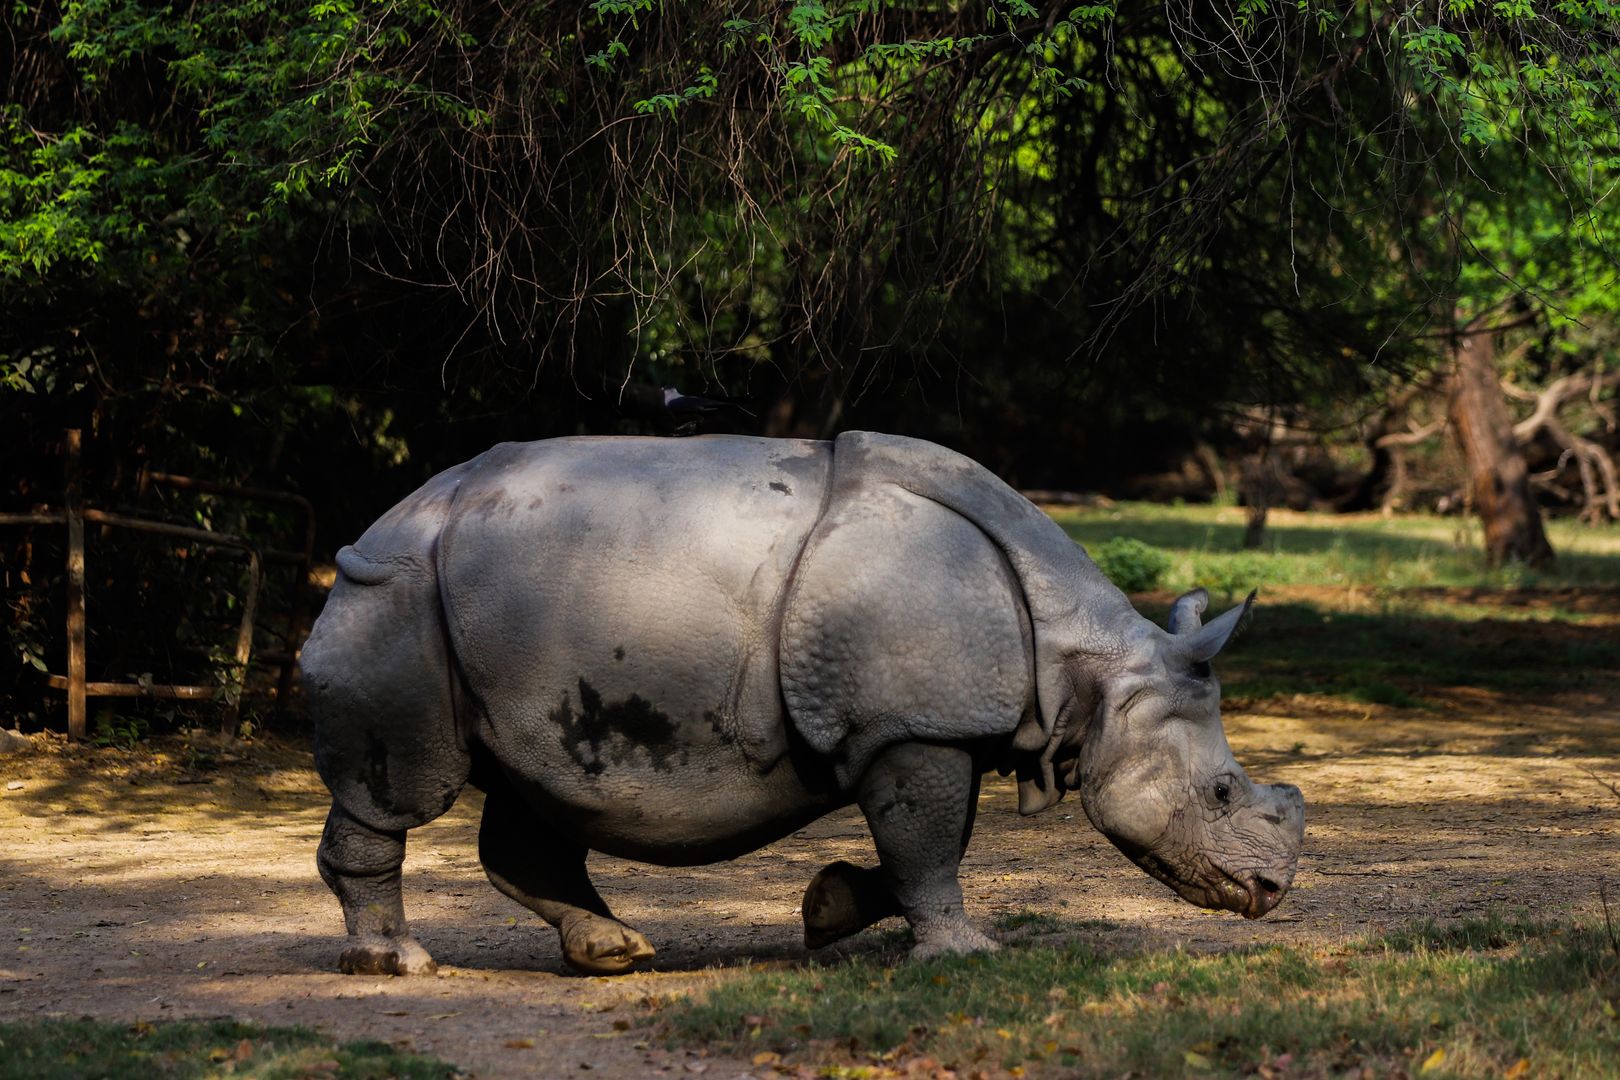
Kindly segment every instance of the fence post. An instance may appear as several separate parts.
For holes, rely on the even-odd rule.
[[[81,740],[87,737],[86,682],[85,578],[84,531],[81,468],[81,430],[69,428],[66,432],[65,465],[65,512],[68,536],[67,573],[68,598],[67,615],[67,688],[68,730],[71,738]]]

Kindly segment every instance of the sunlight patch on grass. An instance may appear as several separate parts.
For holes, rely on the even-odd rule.
[[[1163,549],[1173,558],[1164,586],[1179,591],[1201,583],[1218,596],[1237,596],[1260,586],[1302,584],[1402,588],[1433,586],[1469,586],[1490,588],[1543,587],[1588,584],[1620,585],[1620,529],[1560,520],[1547,524],[1559,560],[1552,571],[1537,572],[1514,566],[1492,569],[1484,566],[1478,524],[1473,519],[1427,515],[1339,515],[1272,512],[1262,550],[1243,551],[1244,511],[1228,507],[1120,503],[1108,508],[1050,508],[1049,513],[1074,539],[1089,547],[1123,535]]]
[[[1434,707],[1448,688],[1469,687],[1503,692],[1554,691],[1614,682],[1620,667],[1620,594],[1603,588],[1620,588],[1620,529],[1560,521],[1549,524],[1560,556],[1556,569],[1546,573],[1483,566],[1476,523],[1469,519],[1414,515],[1395,517],[1275,512],[1264,550],[1242,551],[1243,511],[1228,507],[1120,504],[1104,509],[1053,509],[1052,516],[1078,541],[1093,546],[1124,536],[1153,545],[1171,559],[1161,591],[1136,597],[1144,614],[1162,624],[1172,595],[1198,584],[1210,589],[1215,605],[1226,605],[1255,588],[1262,593],[1252,626],[1217,663],[1228,699],[1253,700],[1298,694],[1325,695],[1360,704],[1407,708]]]
[[[1200,955],[1172,951],[1109,956],[1077,931],[1059,945],[1012,945],[995,954],[907,964],[894,951],[837,964],[749,974],[675,1007],[665,1018],[675,1039],[782,1056],[784,1060],[829,1069],[867,1069],[868,1076],[903,1075],[906,1061],[926,1057],[953,1069],[1052,1070],[1064,1077],[1280,1075],[1310,1077],[1392,1073],[1457,1078],[1554,1075],[1581,1080],[1620,1075],[1620,1030],[1615,1011],[1620,965],[1599,929],[1495,918],[1445,926],[1419,925],[1389,936],[1328,949],[1269,947]]]

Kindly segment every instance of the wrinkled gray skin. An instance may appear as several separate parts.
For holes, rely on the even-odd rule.
[[[1169,634],[1144,619],[1049,518],[972,461],[924,441],[853,432],[830,443],[715,437],[680,440],[572,439],[502,445],[429,481],[338,554],[339,579],[302,655],[320,772],[335,798],[318,854],[320,873],[340,899],[352,941],[340,960],[345,972],[429,974],[435,963],[407,931],[399,886],[406,831],[443,814],[469,780],[487,793],[479,855],[494,886],[559,928],[566,960],[585,972],[620,972],[653,953],[644,936],[616,921],[586,875],[589,850],[671,866],[715,862],[758,848],[839,807],[858,802],[872,829],[880,866],[830,865],[812,881],[802,905],[808,946],[825,945],[895,913],[912,923],[918,956],[995,947],[965,918],[957,874],[985,770],[1018,773],[1021,811],[1034,814],[1076,789],[1091,822],[1143,868],[1194,903],[1261,917],[1289,888],[1303,837],[1303,802],[1295,787],[1252,785],[1226,745],[1210,661],[1234,632],[1248,604],[1202,626],[1203,590],[1177,601]]]

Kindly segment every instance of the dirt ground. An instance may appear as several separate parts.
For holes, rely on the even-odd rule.
[[[871,863],[871,843],[858,814],[845,812],[732,864],[672,870],[594,858],[594,874],[609,902],[661,950],[650,971],[606,980],[565,971],[552,930],[487,886],[474,855],[480,799],[471,791],[444,819],[412,834],[406,873],[408,915],[442,970],[433,980],[345,977],[334,973],[342,929],[337,905],[316,876],[313,855],[328,803],[302,747],[269,740],[224,753],[207,773],[190,773],[176,743],[123,753],[41,740],[0,760],[0,1019],[82,1015],[125,1020],[224,1015],[270,1023],[309,1025],[341,1038],[380,1038],[445,1058],[479,1077],[549,1076],[748,1075],[748,1063],[662,1050],[636,1021],[653,1005],[758,963],[801,963],[798,899],[814,871],[836,857]],[[1019,908],[1105,922],[1082,931],[1103,946],[1214,949],[1257,942],[1334,942],[1416,920],[1522,910],[1549,917],[1598,913],[1600,882],[1620,887],[1620,803],[1591,776],[1620,773],[1620,703],[1611,692],[1518,700],[1454,690],[1439,710],[1404,710],[1301,697],[1228,712],[1228,730],[1238,757],[1257,779],[1295,782],[1308,803],[1307,851],[1293,892],[1274,916],[1259,923],[1193,909],[1130,865],[1090,828],[1072,798],[1042,816],[1019,818],[1011,780],[988,782],[963,875],[971,914],[984,921]],[[871,931],[840,949],[873,948]]]

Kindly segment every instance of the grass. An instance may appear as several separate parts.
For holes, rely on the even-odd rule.
[[[451,1066],[376,1042],[334,1043],[324,1036],[299,1028],[267,1028],[225,1020],[122,1024],[85,1020],[45,1020],[0,1024],[0,1080],[104,1080],[162,1078],[184,1080],[230,1076],[275,1080],[310,1077],[340,1077],[361,1080],[444,1080],[459,1075]]]
[[[1075,1077],[1319,1077],[1404,1075],[1445,1078],[1557,1076],[1577,1080],[1620,1076],[1620,962],[1602,929],[1495,917],[1447,926],[1421,925],[1384,937],[1321,950],[1276,946],[1200,956],[1176,951],[1110,955],[1094,948],[1073,928],[1055,944],[1012,945],[993,955],[905,963],[893,952],[826,966],[749,973],[666,1011],[665,1022],[674,1040],[781,1058],[825,1076],[898,1076],[924,1059],[959,1071]]]
[[[1201,584],[1218,595],[1238,595],[1265,585],[1317,585],[1396,589],[1427,587],[1540,588],[1594,585],[1620,586],[1620,530],[1559,519],[1547,524],[1558,558],[1554,569],[1540,573],[1515,566],[1493,569],[1483,566],[1479,524],[1471,518],[1415,514],[1395,517],[1272,512],[1263,550],[1243,551],[1244,511],[1229,507],[1121,503],[1106,509],[1053,508],[1050,515],[1075,539],[1088,547],[1124,535],[1168,551],[1173,559],[1164,587],[1180,591]]]
[[[1432,703],[1429,696],[1447,688],[1473,687],[1509,693],[1557,689],[1579,689],[1614,681],[1620,668],[1620,630],[1613,624],[1503,625],[1493,617],[1480,618],[1467,611],[1444,615],[1415,614],[1398,608],[1360,612],[1335,611],[1310,603],[1288,602],[1263,606],[1256,610],[1253,627],[1218,664],[1228,699],[1251,699],[1302,693],[1327,694],[1365,703],[1418,707]]]
[[[1122,535],[1153,545],[1170,558],[1160,594],[1139,599],[1144,613],[1163,622],[1167,595],[1199,584],[1209,587],[1219,605],[1258,587],[1262,598],[1252,628],[1218,664],[1228,700],[1309,694],[1404,708],[1432,707],[1447,688],[1472,687],[1508,693],[1584,687],[1616,680],[1620,658],[1620,530],[1555,520],[1549,527],[1560,558],[1551,572],[1485,568],[1473,520],[1419,515],[1396,517],[1274,513],[1264,551],[1242,551],[1243,511],[1232,508],[1122,504],[1106,509],[1052,511],[1054,518],[1078,541],[1094,547]]]

